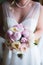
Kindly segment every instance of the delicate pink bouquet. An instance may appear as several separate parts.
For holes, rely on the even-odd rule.
[[[8,39],[7,40],[7,45],[8,47],[12,47],[14,49],[18,52],[18,51],[23,52],[27,50],[28,47],[29,49],[29,44],[31,43],[30,40],[31,36],[30,35],[30,31],[25,28],[22,24],[17,24],[19,25],[16,25],[10,28],[9,29],[6,34],[7,34]],[[31,33],[31,35],[32,35],[32,34]]]

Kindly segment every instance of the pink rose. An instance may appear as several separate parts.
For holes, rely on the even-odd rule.
[[[26,44],[20,44],[22,45],[18,48],[23,52],[26,51],[27,47]]]
[[[8,29],[7,33],[9,36],[13,34],[13,32],[9,30]]]
[[[27,41],[28,40],[24,37],[22,37],[21,42],[22,43],[26,43]]]

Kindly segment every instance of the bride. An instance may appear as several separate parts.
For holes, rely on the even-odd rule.
[[[4,17],[3,15],[4,19],[4,31],[6,32],[8,28],[12,27],[14,25],[22,23],[25,27],[27,27],[28,30],[30,28],[31,31],[34,32],[35,39],[37,40],[40,39],[43,33],[43,7],[40,3],[32,1],[33,0],[7,0],[6,2],[2,4],[3,11]],[[41,65],[41,54],[39,50],[39,48],[40,44],[38,42],[38,45],[36,45],[30,44],[33,46],[29,47],[29,48],[26,53],[25,53],[23,58],[22,59],[18,58],[16,54],[14,53],[16,53],[13,49],[13,51],[7,48],[5,48],[5,50],[3,54],[4,55],[3,58],[3,65]],[[40,41],[41,40],[39,40],[39,41]]]

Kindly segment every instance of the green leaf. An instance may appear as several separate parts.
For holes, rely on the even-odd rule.
[[[37,45],[39,44],[35,43],[33,44]]]

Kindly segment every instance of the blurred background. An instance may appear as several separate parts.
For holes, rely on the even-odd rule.
[[[43,4],[43,0],[36,0],[34,1],[38,1],[42,4]],[[2,3],[6,0],[0,0],[0,3]]]

